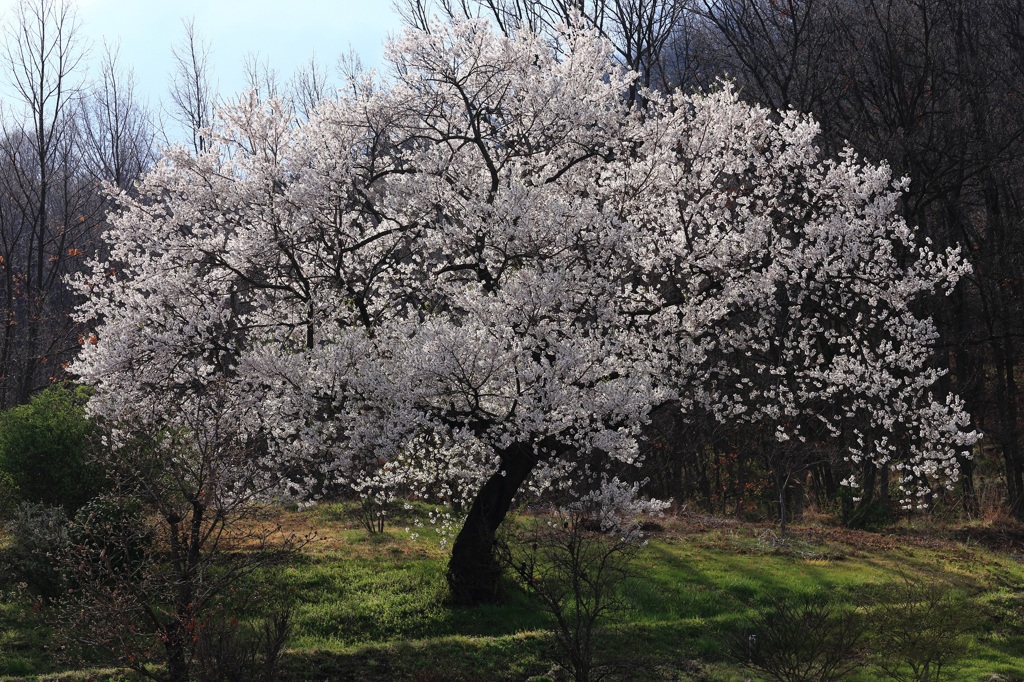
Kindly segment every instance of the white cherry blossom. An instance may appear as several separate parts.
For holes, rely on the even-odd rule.
[[[942,371],[928,363],[935,326],[915,313],[920,298],[948,292],[968,267],[955,250],[935,252],[895,212],[903,184],[849,150],[839,159],[823,159],[814,144],[816,124],[795,112],[775,113],[743,103],[727,83],[705,95],[646,93],[634,107],[627,96],[637,77],[615,64],[609,45],[586,31],[565,29],[558,46],[524,32],[509,39],[471,21],[403,35],[389,46],[393,80],[361,83],[298,124],[282,104],[245,96],[221,111],[208,152],[197,155],[172,147],[132,195],[124,194],[107,236],[112,255],[74,283],[86,299],[77,315],[95,331],[72,369],[97,389],[90,408],[123,433],[184,428],[181,412],[229,404],[237,437],[260,442],[261,467],[285,475],[287,491],[309,497],[342,480],[377,496],[390,486],[463,504],[469,515],[454,549],[451,586],[473,600],[465,572],[487,573],[493,532],[517,490],[568,487],[614,463],[640,466],[639,432],[653,407],[674,400],[686,414],[709,413],[721,421],[754,424],[782,443],[842,439],[852,460],[891,464],[902,473],[909,499],[924,480],[955,480],[957,460],[977,438],[957,397],[934,395]]]

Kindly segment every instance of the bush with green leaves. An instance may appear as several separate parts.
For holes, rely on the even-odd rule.
[[[80,387],[73,389],[58,385],[48,388],[35,396],[28,404],[15,407],[0,414],[0,479],[6,479],[5,491],[0,494],[23,501],[62,507],[71,515],[102,489],[103,475],[99,467],[89,461],[97,429],[84,410],[89,395],[87,389]]]

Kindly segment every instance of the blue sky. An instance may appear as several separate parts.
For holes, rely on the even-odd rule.
[[[388,0],[82,0],[72,0],[76,5],[83,35],[92,48],[94,63],[104,41],[120,44],[120,61],[134,70],[139,92],[155,110],[165,95],[173,64],[170,49],[184,37],[183,19],[194,18],[197,30],[211,45],[211,61],[220,93],[229,96],[244,87],[243,60],[248,53],[256,53],[267,60],[283,80],[287,80],[298,66],[306,62],[315,53],[319,61],[333,68],[338,56],[353,47],[367,66],[380,66],[386,36],[401,30],[400,20]],[[16,0],[0,0],[0,20],[7,22]]]

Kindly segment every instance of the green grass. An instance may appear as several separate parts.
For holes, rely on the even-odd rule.
[[[14,585],[5,593],[0,592],[0,654],[0,675],[27,675],[37,670],[46,670],[51,656],[47,649],[50,642],[50,633],[38,613],[38,604]]]
[[[896,537],[828,528],[798,528],[782,539],[765,527],[722,524],[710,530],[686,521],[670,521],[635,558],[635,576],[621,587],[631,609],[606,642],[609,658],[631,662],[624,678],[729,681],[758,678],[729,660],[726,641],[759,607],[774,598],[823,592],[857,608],[870,609],[873,592],[904,575],[921,580],[940,580],[964,594],[965,606],[979,622],[970,632],[974,647],[957,674],[946,679],[983,682],[1024,680],[1024,567],[1016,555],[957,540],[936,531],[926,536],[910,533]],[[316,529],[317,537],[293,560],[259,576],[266,594],[288,595],[293,603],[293,632],[282,667],[284,680],[523,680],[552,671],[558,655],[550,632],[552,622],[527,595],[510,588],[507,601],[497,606],[457,609],[445,605],[445,550],[429,523],[414,538],[403,529],[424,509],[414,509],[382,535],[369,536],[341,505],[328,505],[302,512],[281,512],[287,526],[301,530]],[[33,610],[32,600],[7,594],[0,607],[0,680],[69,673],[68,679],[112,679],[111,671],[76,669],[50,655],[55,645],[45,627],[45,609]],[[867,669],[853,678],[861,682],[879,678]]]

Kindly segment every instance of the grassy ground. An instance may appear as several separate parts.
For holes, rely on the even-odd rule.
[[[638,577],[622,587],[632,609],[607,643],[611,657],[630,662],[625,679],[736,681],[759,678],[729,659],[727,641],[761,605],[773,598],[824,592],[856,607],[866,605],[873,590],[902,578],[943,582],[962,595],[973,647],[958,672],[944,679],[994,682],[1024,679],[1024,530],[1016,527],[968,527],[942,530],[901,527],[879,535],[829,527],[796,527],[782,538],[769,526],[745,525],[713,519],[667,519],[636,559]],[[444,568],[446,552],[430,529],[414,537],[401,528],[389,528],[383,535],[371,536],[334,504],[302,512],[280,512],[287,530],[301,534],[316,530],[316,537],[295,560],[263,576],[268,592],[294,598],[293,630],[281,673],[288,680],[521,680],[558,671],[550,621],[526,595],[512,589],[504,605],[455,610],[445,606]],[[115,672],[101,668],[69,670],[53,654],[56,647],[31,599],[9,591],[0,596],[0,679],[117,679]],[[865,682],[879,678],[867,668],[853,678]]]

